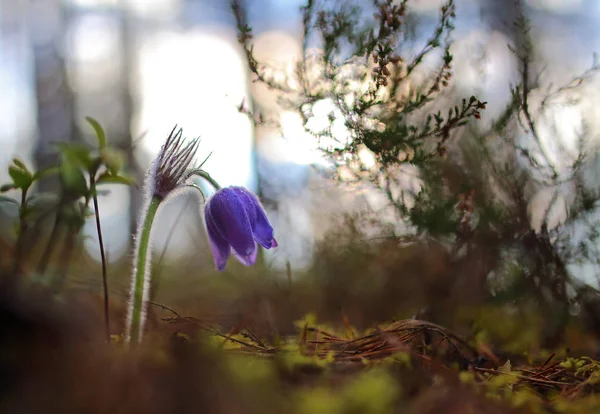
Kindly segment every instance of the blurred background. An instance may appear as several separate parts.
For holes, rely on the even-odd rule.
[[[461,374],[459,393],[443,364],[474,374],[474,366],[499,367],[501,383],[479,375],[521,410],[529,400],[543,411],[599,412],[592,405],[576,405],[578,396],[590,393],[590,403],[597,407],[600,338],[600,0],[457,0],[451,73],[437,47],[401,83],[388,102],[382,99],[382,119],[390,122],[338,169],[318,149],[318,138],[306,131],[327,131],[326,138],[352,136],[334,102],[341,77],[319,77],[334,92],[311,91],[306,126],[299,112],[285,109],[275,91],[253,81],[228,0],[0,0],[0,185],[11,182],[7,169],[15,156],[35,171],[59,161],[54,142],[96,144],[96,135],[84,118],[93,116],[105,128],[109,144],[126,153],[126,172],[139,186],[102,185],[98,209],[108,261],[108,289],[104,290],[95,218],[68,217],[78,204],[68,199],[49,214],[20,221],[22,217],[4,195],[18,200],[22,193],[12,190],[0,195],[0,283],[18,281],[31,290],[0,289],[0,406],[19,407],[20,412],[69,412],[70,402],[88,412],[197,412],[180,408],[197,397],[210,408],[216,401],[266,413],[285,398],[285,413],[305,399],[305,412],[343,412],[331,409],[331,396],[319,387],[341,390],[337,371],[330,378],[290,352],[294,364],[276,359],[276,376],[262,368],[262,364],[234,364],[242,382],[223,380],[218,354],[198,354],[181,345],[201,328],[260,344],[260,349],[299,344],[324,351],[322,328],[351,340],[366,332],[364,353],[356,355],[347,342],[330,341],[345,356],[366,358],[382,348],[371,340],[391,321],[417,319],[438,324],[477,348],[478,357],[470,362],[457,352],[455,344],[442,356],[440,342],[429,334],[443,331],[414,320],[381,340],[401,353],[392,365],[394,375],[404,379],[389,389],[403,394],[399,412],[453,411],[449,402],[470,400],[463,396],[468,384]],[[279,248],[262,250],[255,266],[245,267],[230,258],[225,272],[216,271],[204,227],[201,199],[187,193],[162,205],[152,230],[152,275],[146,325],[149,344],[171,344],[174,358],[163,352],[133,356],[131,365],[120,351],[104,355],[103,341],[92,341],[94,331],[117,336],[124,332],[130,296],[133,238],[142,198],[143,175],[175,124],[183,128],[183,136],[202,138],[196,162],[200,164],[211,153],[204,167],[223,186],[244,185],[260,196],[274,228]],[[303,55],[301,7],[310,0],[245,0],[245,17],[253,30],[253,53],[283,84]],[[420,134],[435,144],[448,145],[429,158],[406,165],[412,143],[402,142],[402,129],[464,100],[479,109],[467,124],[450,133]],[[406,60],[394,68],[404,74],[439,27],[442,0],[409,0],[397,52]],[[339,23],[338,15],[323,10],[361,3],[367,11],[357,21],[376,26],[381,48],[394,13],[380,9],[379,19],[373,17],[374,0],[313,0],[323,7],[311,19],[324,32]],[[345,402],[365,399],[376,405],[387,400],[381,377],[366,377],[341,395]],[[533,55],[522,58],[527,36],[514,23],[522,13],[530,20]],[[289,403],[294,387],[304,384],[287,367],[297,364],[310,379],[305,394]],[[418,100],[420,83],[433,92],[431,106],[416,104],[418,115],[404,110]],[[51,179],[36,181],[32,193],[53,193],[59,188]],[[538,390],[535,396],[515,381],[518,367],[536,365],[518,375],[521,383],[528,377]],[[392,161],[377,164],[374,157],[397,145]],[[356,186],[335,178],[354,172],[361,182]],[[507,412],[459,406],[453,412]],[[421,358],[412,358],[402,346],[410,342]],[[227,349],[230,342],[214,335],[214,345]],[[373,53],[365,57],[374,66],[385,59]],[[278,124],[255,122],[259,112]],[[319,53],[319,42],[307,41],[310,51]],[[354,376],[345,362],[340,376]],[[558,361],[583,355],[596,359]],[[268,402],[267,410],[247,400]],[[348,164],[360,158],[366,169]],[[199,181],[208,196],[214,190]]]
[[[1,181],[8,180],[6,168],[12,157],[18,156],[29,165],[43,166],[52,162],[53,153],[49,143],[56,141],[94,141],[93,133],[85,122],[85,116],[95,117],[105,128],[110,142],[129,153],[129,169],[139,179],[175,124],[181,126],[188,137],[201,136],[202,142],[198,163],[212,153],[205,167],[223,185],[243,185],[268,197],[277,211],[270,214],[277,225],[279,238],[285,239],[285,226],[297,229],[296,235],[283,243],[285,252],[278,254],[300,265],[310,260],[310,252],[297,245],[310,240],[309,195],[305,193],[309,173],[307,165],[316,159],[308,139],[283,141],[271,131],[258,137],[248,116],[237,110],[243,102],[250,102],[251,87],[243,55],[238,45],[229,5],[226,1],[135,0],[131,1],[95,0],[37,1],[3,0],[1,4],[1,65],[4,113],[1,137]],[[103,224],[109,259],[115,261],[128,254],[140,193],[120,186],[111,186],[110,193],[101,199]],[[293,49],[295,32],[299,27],[297,1],[254,3],[249,10],[262,11],[248,16],[255,22],[261,48],[268,50],[275,44],[282,47],[279,57]],[[174,228],[167,255],[191,255],[207,248],[204,235],[193,233],[185,223],[199,214],[198,205],[179,199],[169,205],[159,219],[160,235]],[[99,259],[94,226],[90,221],[88,252]],[[155,248],[162,249],[166,237],[157,237]],[[267,185],[261,185],[261,171],[270,177]],[[175,221],[182,210],[185,217]]]
[[[31,166],[43,166],[53,162],[52,141],[94,141],[94,134],[83,118],[93,116],[104,126],[110,143],[128,152],[128,171],[139,179],[175,124],[182,126],[185,136],[202,138],[198,161],[213,153],[204,168],[222,185],[244,185],[261,195],[275,228],[280,247],[265,253],[266,263],[277,269],[303,269],[313,264],[316,241],[324,238],[335,216],[374,201],[370,194],[347,193],[318,174],[329,166],[317,150],[317,141],[304,132],[299,115],[279,109],[274,95],[264,87],[252,84],[243,53],[237,42],[235,24],[227,0],[0,0],[0,182],[8,181],[7,166],[15,155]],[[513,35],[511,10],[504,0],[458,0],[454,53],[457,92],[466,95],[475,94],[489,104],[483,123],[498,116],[510,98],[509,88],[519,74],[507,45]],[[590,66],[594,52],[600,49],[600,2],[593,0],[526,0],[539,51],[548,65],[544,72],[546,81],[562,83]],[[255,54],[261,59],[279,65],[284,72],[293,70],[293,60],[301,52],[301,0],[248,0],[247,17],[254,30]],[[212,265],[197,198],[181,197],[168,204],[159,214],[153,249],[172,261],[184,260],[209,269]],[[116,185],[104,187],[111,191],[100,198],[100,213],[110,263],[128,263],[140,191]],[[551,115],[559,122],[563,141],[572,146],[583,127],[583,114],[598,123],[598,83],[588,87],[585,98],[575,106],[556,107]],[[253,101],[277,115],[282,129],[255,125],[238,107]],[[425,35],[435,25],[441,1],[435,0],[410,1]],[[88,265],[99,259],[94,221],[86,224],[86,248]],[[326,119],[331,109],[324,104],[321,113],[316,110],[314,123]],[[11,211],[4,211],[3,221],[11,220]],[[598,130],[588,123],[589,131]]]

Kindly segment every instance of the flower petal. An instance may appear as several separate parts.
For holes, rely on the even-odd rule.
[[[214,259],[217,270],[222,271],[225,269],[227,261],[229,257],[231,248],[228,242],[221,236],[212,219],[208,210],[206,213],[206,226],[209,239],[209,242]]]
[[[278,246],[273,234],[273,228],[269,222],[262,208],[257,208],[257,218],[256,223],[253,229],[254,239],[259,243],[265,248],[268,249],[273,248]]]
[[[206,205],[206,213],[219,235],[230,244],[233,249],[242,256],[248,256],[255,250],[255,246],[250,219],[246,210],[247,208],[245,200],[238,195],[237,192],[229,188],[224,188],[213,195]]]
[[[251,266],[255,264],[257,259],[258,249],[255,242],[255,247],[253,252],[251,254],[244,256],[239,255],[235,250],[231,251],[233,252],[233,256],[239,261],[246,266]]]
[[[273,234],[274,230],[267,218],[265,213],[261,206],[257,206],[256,209],[257,215],[257,219],[255,224],[253,228],[253,233],[255,240],[265,248],[269,249],[273,247],[277,247],[277,242],[276,242]]]
[[[235,190],[240,197],[244,199],[252,228],[254,239],[265,248],[269,249],[273,247],[277,247],[277,243],[274,238],[273,234],[274,230],[269,221],[262,205],[256,196],[244,188],[240,187],[236,187]]]
[[[233,186],[228,188],[236,194],[242,203],[248,215],[250,221],[250,225],[253,227],[256,220],[256,212],[254,207],[255,203],[255,196],[251,192],[246,189],[242,187],[237,186]]]

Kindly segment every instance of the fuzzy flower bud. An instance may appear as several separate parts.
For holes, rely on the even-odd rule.
[[[146,181],[148,188],[148,192],[154,196],[158,196],[164,198],[171,192],[184,184],[190,178],[193,173],[189,172],[188,169],[196,154],[199,144],[199,138],[192,139],[185,146],[181,128],[175,132],[176,126],[172,131],[149,169]]]

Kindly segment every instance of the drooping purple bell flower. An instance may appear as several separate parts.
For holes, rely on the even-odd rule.
[[[205,218],[207,231],[217,270],[223,271],[231,252],[243,265],[252,266],[256,261],[258,249],[257,243],[268,249],[278,246],[273,234],[273,229],[266,216],[264,209],[255,195],[243,187],[227,187],[219,190],[209,199],[205,207]]]

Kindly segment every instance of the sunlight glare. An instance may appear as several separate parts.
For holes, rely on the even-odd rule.
[[[254,188],[252,152],[252,132],[251,123],[247,116],[237,110],[242,100],[248,100],[247,82],[242,59],[238,50],[223,35],[215,34],[215,30],[198,31],[181,34],[162,34],[147,42],[141,50],[139,78],[143,97],[140,117],[135,128],[137,135],[147,131],[147,135],[141,142],[143,149],[153,157],[159,150],[167,135],[176,124],[182,128],[186,137],[202,137],[197,162],[201,162],[208,154],[213,152],[205,167],[223,185],[244,185]]]
[[[119,47],[118,27],[117,22],[113,19],[97,15],[91,15],[89,16],[83,16],[75,20],[67,32],[67,47],[73,59],[82,62],[94,62],[110,60],[115,54]]]
[[[170,20],[174,18],[181,5],[181,0],[122,0],[127,8],[132,12],[140,16],[159,18],[163,20]]]
[[[82,7],[107,7],[114,6],[118,4],[119,0],[67,0],[67,2],[75,6]]]

